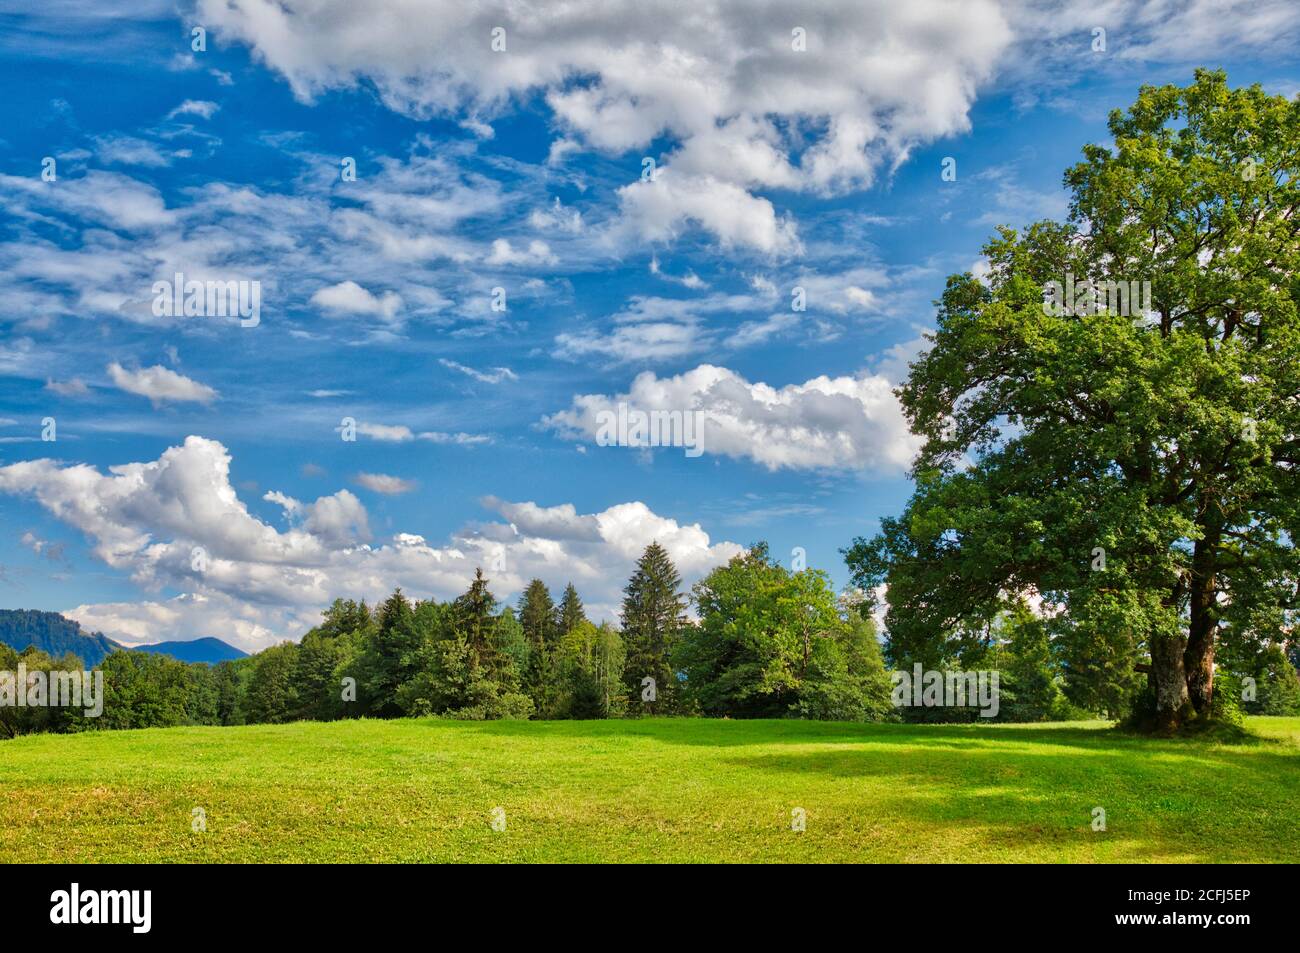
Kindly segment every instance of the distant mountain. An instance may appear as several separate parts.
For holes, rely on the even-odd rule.
[[[99,633],[85,633],[77,622],[54,612],[18,609],[14,610],[0,610],[0,641],[20,652],[31,645],[57,659],[69,652],[78,656],[88,668],[99,664],[107,654],[123,647]]]
[[[70,652],[78,656],[88,668],[99,664],[109,652],[128,649],[169,656],[183,662],[201,662],[211,664],[247,657],[246,653],[216,638],[205,637],[189,641],[170,641],[126,647],[99,633],[85,633],[77,622],[54,612],[16,609],[0,611],[0,641],[20,652],[31,645],[57,659]]]
[[[184,662],[202,662],[212,664],[247,657],[246,653],[214,637],[204,637],[189,641],[170,641],[132,646],[133,650],[167,655]]]

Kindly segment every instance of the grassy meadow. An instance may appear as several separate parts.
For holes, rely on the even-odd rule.
[[[28,736],[0,743],[0,862],[722,861],[727,862],[1300,862],[1300,718],[1251,718],[1246,725],[1258,738],[1244,743],[1137,739],[1098,723],[960,726],[759,721],[674,720],[465,723],[433,720],[352,721],[221,728],[203,727]],[[1107,830],[1092,830],[1092,810],[1105,808]],[[806,830],[792,831],[793,808],[806,811]],[[206,831],[192,831],[193,808],[206,813]],[[504,808],[505,830],[492,830],[491,811]]]

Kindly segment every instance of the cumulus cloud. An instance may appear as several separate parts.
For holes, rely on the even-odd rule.
[[[485,259],[485,264],[497,266],[534,265],[547,265],[556,263],[557,259],[546,242],[539,240],[530,241],[526,248],[515,249],[509,240],[500,238],[493,241],[490,254]]]
[[[336,494],[319,498],[314,503],[306,504],[278,491],[269,491],[262,498],[283,507],[285,518],[330,547],[345,547],[371,539],[367,512],[358,498],[347,490],[340,490]]]
[[[88,631],[101,632],[128,647],[168,640],[184,641],[205,637],[216,637],[248,652],[255,652],[281,641],[284,633],[302,633],[320,621],[319,610],[271,607],[250,604],[219,592],[186,593],[167,599],[79,605],[63,610],[63,614],[79,623]]]
[[[622,193],[625,234],[667,238],[693,223],[726,243],[778,254],[798,248],[795,230],[756,192],[777,189],[832,195],[869,186],[924,144],[968,131],[970,109],[981,88],[997,81],[1013,84],[1021,97],[1099,70],[1131,68],[1132,62],[1195,62],[1230,51],[1290,49],[1294,45],[1300,13],[1288,0],[912,0],[839,0],[795,10],[774,0],[701,0],[685,15],[666,15],[639,0],[577,0],[561,5],[511,0],[352,3],[340,0],[288,4],[275,0],[199,0],[200,17],[226,39],[246,44],[306,102],[331,89],[373,85],[389,108],[417,117],[448,116],[486,135],[485,121],[534,94],[546,100],[561,131],[546,161],[554,166],[582,147],[619,156],[667,140],[671,151],[655,158],[671,177],[629,185]],[[1091,30],[1109,29],[1107,58],[1092,55]],[[492,50],[493,29],[505,29],[506,51]]]
[[[709,176],[683,176],[668,168],[651,180],[641,180],[621,188],[618,192],[625,224],[624,231],[631,231],[637,239],[655,242],[667,242],[675,239],[687,224],[699,225],[716,236],[724,249],[744,245],[770,255],[790,255],[802,250],[796,227],[791,219],[779,216],[768,199],[751,195],[738,185]]]
[[[391,320],[400,310],[402,302],[400,296],[390,290],[379,297],[350,279],[337,284],[320,289],[314,293],[309,302],[335,314],[350,315],[368,315]]]
[[[669,238],[687,224],[697,224],[725,243],[781,254],[798,248],[796,231],[754,189],[783,188],[830,194],[871,184],[880,168],[898,163],[917,144],[966,130],[970,104],[1012,39],[1005,13],[991,0],[917,0],[904,6],[885,0],[845,0],[792,14],[785,5],[747,0],[708,0],[693,7],[690,16],[664,16],[635,0],[585,0],[561,6],[508,2],[407,4],[391,0],[386,14],[337,0],[290,6],[267,0],[202,0],[202,20],[230,39],[246,43],[307,102],[329,89],[372,82],[389,107],[416,116],[480,117],[499,113],[514,99],[540,90],[564,132],[549,160],[555,163],[577,143],[615,155],[646,147],[662,136],[680,145],[661,165],[673,174],[630,185],[621,194],[629,230],[646,238]],[[507,53],[489,47],[494,26],[506,30]],[[427,58],[430,47],[441,50],[436,65]]]
[[[793,16],[783,4],[718,0],[696,4],[690,17],[664,16],[634,0],[588,0],[559,7],[537,3],[426,3],[414,7],[391,0],[387,16],[338,0],[288,6],[266,0],[205,0],[199,5],[204,22],[254,49],[269,66],[285,75],[298,97],[308,101],[325,90],[372,80],[390,107],[415,115],[490,114],[521,93],[540,87],[562,124],[588,144],[614,153],[642,147],[666,132],[682,141],[693,168],[729,167],[737,180],[769,185],[825,188],[870,177],[873,168],[918,140],[962,131],[976,87],[1011,40],[1011,29],[997,3],[924,0],[903,6],[879,0],[834,3]],[[506,29],[507,54],[490,49],[491,30],[500,25]],[[804,134],[816,136],[795,160],[791,155]],[[806,50],[796,49],[795,27],[805,30]],[[435,65],[426,56],[431,46],[442,51]],[[786,128],[778,117],[805,128]]]
[[[41,459],[0,467],[0,492],[32,497],[53,516],[90,538],[95,556],[152,594],[145,601],[77,606],[68,612],[85,625],[130,642],[215,635],[255,651],[281,638],[299,636],[335,597],[365,597],[373,604],[399,585],[413,597],[453,598],[467,587],[476,567],[484,567],[499,598],[515,595],[535,576],[557,590],[572,580],[596,618],[616,618],[622,584],[644,547],[656,540],[668,550],[688,584],[742,550],[735,542],[713,542],[701,526],[658,515],[641,502],[620,503],[597,513],[580,514],[571,506],[485,499],[484,507],[499,516],[455,532],[444,545],[433,545],[417,534],[397,533],[384,543],[371,544],[363,505],[346,489],[308,504],[273,490],[263,498],[281,508],[288,527],[280,531],[251,513],[230,481],[231,455],[220,442],[193,435],[152,461],[121,464],[103,472],[92,466]]]
[[[148,398],[156,407],[168,402],[185,402],[210,403],[219,396],[217,391],[210,387],[162,366],[158,365],[131,371],[116,362],[108,364],[106,369],[114,386],[125,392]]]
[[[601,412],[618,413],[619,403],[640,411],[701,412],[703,417],[699,446],[707,453],[751,460],[771,470],[779,469],[905,471],[919,448],[919,441],[908,430],[890,381],[877,373],[837,377],[819,376],[806,382],[777,388],[761,382],[750,382],[728,368],[704,364],[683,374],[661,378],[649,371],[637,375],[628,392],[615,395],[592,394],[575,396],[570,408],[544,418],[542,423],[568,439],[594,440],[600,430]]]

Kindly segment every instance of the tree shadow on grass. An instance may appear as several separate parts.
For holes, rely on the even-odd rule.
[[[432,719],[419,723],[500,737],[607,739],[644,738],[660,744],[717,747],[828,744],[918,745],[966,749],[979,746],[1001,747],[1010,744],[1050,745],[1086,749],[1181,753],[1217,750],[1222,746],[1196,739],[1147,737],[1104,725],[979,723],[941,724],[816,722],[791,719],[773,720],[739,720],[688,718],[618,720],[462,722]],[[1239,746],[1269,748],[1284,751],[1293,748],[1280,739],[1250,735]]]
[[[1165,859],[1230,862],[1300,861],[1300,793],[1295,786],[1300,758],[1279,751],[1189,750],[1158,760],[1135,758],[1132,751],[1115,747],[1081,759],[1076,751],[978,745],[927,745],[924,749],[901,752],[888,746],[867,746],[853,750],[761,752],[723,759],[729,768],[755,772],[769,785],[788,786],[791,798],[835,802],[836,792],[852,792],[868,779],[872,784],[862,811],[895,829],[905,826],[909,836],[975,841],[991,860],[1006,852],[1052,856],[1053,850],[1069,859],[1136,862]],[[1108,830],[1094,831],[1091,825],[1095,806],[1107,811]]]
[[[718,775],[722,785],[768,799],[777,790],[812,809],[819,801],[852,810],[841,822],[906,828],[905,838],[931,838],[936,844],[973,844],[981,857],[952,857],[956,860],[1034,859],[1127,862],[1166,860],[1233,862],[1300,861],[1300,754],[1294,745],[1267,738],[1246,746],[1142,737],[1099,726],[939,725],[652,719],[623,721],[458,723],[456,729],[501,739],[570,741],[579,757],[586,742],[599,742],[593,761],[636,747],[639,769],[656,775],[656,762],[665,758],[678,777]],[[864,844],[864,855],[879,859],[945,859],[923,851],[910,857],[894,838],[879,858]],[[686,771],[671,752],[679,746],[720,751],[717,760],[692,758]],[[1092,808],[1101,806],[1109,813],[1109,830],[1092,831]]]

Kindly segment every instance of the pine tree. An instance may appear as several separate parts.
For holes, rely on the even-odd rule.
[[[628,690],[629,712],[664,714],[676,711],[678,678],[670,660],[685,621],[686,598],[680,593],[681,579],[665,549],[653,541],[640,558],[626,588],[622,609],[622,626],[627,655],[624,677]],[[645,678],[653,679],[653,701],[643,697],[651,692]]]
[[[573,584],[570,582],[566,587],[559,608],[559,635],[563,637],[583,623],[588,621],[583,604]]]

